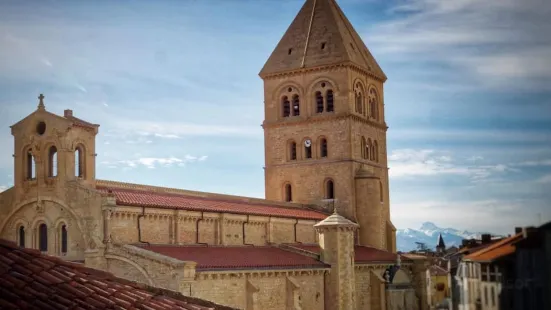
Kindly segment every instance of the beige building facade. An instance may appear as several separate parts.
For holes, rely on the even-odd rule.
[[[242,309],[427,309],[426,261],[409,259],[396,254],[395,229],[390,219],[383,87],[386,77],[361,39],[334,0],[307,0],[259,74],[264,81],[265,182],[267,199],[259,199],[101,180],[96,179],[95,139],[100,127],[76,117],[70,109],[61,116],[48,112],[41,94],[36,111],[11,127],[14,143],[14,186],[0,194],[0,237],[69,260],[83,262],[86,266],[109,271],[120,277],[180,292],[187,295]]]

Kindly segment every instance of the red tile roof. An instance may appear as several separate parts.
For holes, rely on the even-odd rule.
[[[515,246],[512,244],[515,242],[522,239],[523,237],[522,233],[515,235],[511,237],[505,238],[486,247],[482,249],[465,256],[464,259],[468,260],[479,261],[491,261],[505,256],[511,254],[515,252]]]
[[[330,267],[313,258],[299,254],[283,250],[276,247],[268,246],[197,246],[193,245],[185,246],[157,245],[136,245],[146,249],[167,256],[184,261],[193,261],[197,263],[196,269],[200,270],[256,269],[283,269],[306,268],[323,268]]]
[[[355,246],[355,263],[366,263],[389,262],[396,262],[397,254],[390,252],[377,249],[371,247],[359,246]],[[317,254],[321,254],[321,249],[318,245],[312,244],[286,244],[286,246],[292,247],[311,252]],[[402,255],[401,256],[401,261],[410,261],[412,260]]]
[[[199,299],[184,296],[178,293],[141,284],[118,278],[109,273],[85,267],[79,264],[64,261],[55,257],[44,255],[36,250],[19,248],[15,243],[0,239],[0,309],[41,309],[45,310],[68,309],[191,309],[199,310],[208,309],[230,310],[234,308],[219,305]]]
[[[150,191],[140,190],[103,186],[97,186],[97,189],[106,194],[110,189],[116,198],[117,205],[132,206],[140,206],[162,208],[172,208],[193,211],[220,212],[266,216],[313,220],[324,220],[328,215],[313,210],[295,207],[288,207],[250,202],[234,201],[208,197],[198,197],[189,195],[173,193],[161,193]]]

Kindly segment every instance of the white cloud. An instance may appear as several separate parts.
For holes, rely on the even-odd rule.
[[[0,185],[0,192],[2,192],[8,189],[8,186]]]
[[[551,159],[547,159],[545,160],[527,161],[515,164],[513,165],[529,167],[544,166],[551,166]]]
[[[486,141],[491,141],[495,143],[503,142],[508,143],[519,142],[528,143],[551,142],[551,136],[548,132],[542,131],[520,130],[510,130],[472,129],[441,129],[419,128],[401,128],[388,131],[393,140],[405,140],[409,141],[414,140],[430,141],[461,142]]]
[[[545,175],[536,180],[537,183],[542,183],[546,184],[551,183],[551,174],[546,174],[548,175]]]
[[[495,173],[502,173],[510,171],[518,171],[504,164],[490,165],[475,165],[474,163],[470,165],[460,164],[456,163],[452,156],[445,152],[426,149],[399,149],[392,151],[388,157],[389,167],[389,176],[392,178],[398,178],[412,176],[426,176],[443,175],[447,174],[452,175],[461,175],[469,177],[474,181],[484,179]]]
[[[551,3],[547,1],[535,0],[520,1],[516,0],[413,0],[405,3],[400,2],[389,10],[392,20],[383,22],[370,29],[366,35],[369,45],[380,54],[392,54],[387,57],[393,61],[424,61],[444,63],[451,66],[460,75],[464,73],[475,79],[471,81],[474,85],[493,87],[505,85],[515,87],[533,87],[536,81],[539,87],[549,88],[548,82],[551,77],[551,68],[547,64],[551,54],[551,38],[548,34],[551,30],[551,21],[548,17],[551,12]],[[450,83],[449,87],[455,87],[455,83]]]
[[[113,162],[107,161],[102,161],[101,164],[105,165],[109,168],[119,168],[117,167],[135,168],[139,166],[142,166],[150,169],[154,169],[158,167],[171,167],[175,166],[184,167],[187,163],[200,162],[204,161],[209,157],[205,155],[198,157],[190,155],[186,155],[182,158],[174,157],[158,158],[160,157],[141,157],[136,159],[126,160],[121,160]]]

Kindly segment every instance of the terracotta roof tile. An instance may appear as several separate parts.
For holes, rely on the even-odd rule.
[[[15,243],[0,239],[0,309],[130,309],[156,309],[160,310],[171,309],[212,309],[229,310],[234,308],[217,305],[213,303],[195,298],[187,297],[178,293],[145,285],[114,277],[112,274],[84,267],[83,265],[64,261],[58,258],[44,255],[35,250],[19,248]]]
[[[515,242],[522,239],[523,237],[522,233],[510,237],[502,239],[484,248],[465,256],[464,259],[468,260],[479,261],[491,261],[505,256],[511,254],[515,252],[515,246],[512,244]]]
[[[303,255],[283,250],[279,248],[271,246],[198,246],[194,245],[184,246],[160,245],[152,245],[148,246],[141,246],[145,249],[167,256],[184,261],[193,261],[197,263],[196,270],[212,270],[245,269],[260,268],[264,269],[299,268],[324,268],[328,266],[316,259]]]
[[[357,246],[355,248],[355,263],[366,263],[389,262],[395,262],[398,254],[390,252],[377,249],[371,247]],[[286,244],[286,246],[294,247],[299,249],[308,251],[313,253],[320,254],[321,252],[319,245],[313,244]],[[410,259],[401,255],[401,261],[410,261]]]
[[[162,208],[171,208],[194,211],[215,212],[224,212],[238,214],[243,214],[301,219],[316,220],[321,220],[326,219],[327,215],[317,211],[295,207],[288,207],[272,205],[265,205],[246,202],[225,200],[221,199],[189,196],[183,194],[150,192],[141,190],[136,190],[98,186],[97,189],[106,194],[110,189],[116,198],[117,205],[132,206],[140,206]]]

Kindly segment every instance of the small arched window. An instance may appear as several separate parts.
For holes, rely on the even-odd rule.
[[[18,245],[21,247],[25,247],[25,227],[22,225],[21,225],[18,230]]]
[[[369,138],[367,142],[366,155],[366,159],[373,160],[373,145],[371,139]]]
[[[334,199],[335,195],[334,194],[334,182],[331,180],[327,180],[325,184],[325,198],[328,199]]]
[[[328,152],[327,141],[325,138],[321,138],[323,139],[320,139],[320,156],[323,158],[328,156]]]
[[[366,159],[367,146],[365,137],[362,136],[361,139],[361,147],[360,145],[361,151],[361,158]]]
[[[36,179],[36,167],[35,158],[32,153],[32,149],[28,149],[25,155],[26,167],[26,179],[28,180],[32,180]]]
[[[286,185],[285,183],[285,201],[287,202],[291,202],[292,200],[292,189],[291,185],[287,183]]]
[[[369,94],[369,101],[370,117],[376,120],[378,120],[378,96],[376,91],[375,88],[371,88]]]
[[[376,140],[374,140],[373,149],[373,159],[375,162],[379,162],[379,157],[378,152],[379,152],[378,148],[378,144]]]
[[[48,177],[56,177],[58,174],[58,154],[56,146],[51,146],[48,151]]]
[[[290,111],[290,104],[289,100],[287,96],[284,96],[282,99],[282,113],[283,117],[289,117],[291,112]]]
[[[309,143],[305,143],[304,146],[304,157],[308,159],[312,158],[312,149],[311,142]],[[309,140],[304,140],[307,141],[311,141]]]
[[[334,110],[334,95],[332,90],[327,90],[326,95],[326,100],[327,106],[326,108],[327,112],[333,112]]]
[[[356,113],[363,114],[364,114],[364,89],[362,85],[358,82],[355,87],[355,99]]]
[[[316,111],[318,113],[322,113],[324,109],[324,102],[323,97],[320,91],[316,91],[318,92],[315,92]]]
[[[297,147],[296,142],[292,141],[289,144],[289,156],[290,160],[296,160],[297,158]]]
[[[43,223],[39,225],[38,230],[38,246],[40,251],[43,252],[47,252],[48,250],[48,239],[47,232],[48,234],[47,224]]]
[[[295,94],[292,99],[293,115],[295,116],[299,116],[300,114],[300,103],[299,96]]]
[[[384,194],[383,185],[381,181],[379,181],[379,185],[380,189],[379,187],[380,193],[380,201],[381,203],[384,202]]]
[[[76,148],[75,153],[75,176],[80,178],[84,178],[85,176],[85,160],[84,155],[85,157],[85,152],[83,146],[80,145]]]
[[[67,228],[65,224],[64,223],[61,227],[60,232],[61,254],[64,255],[67,253],[68,245],[68,239]]]

